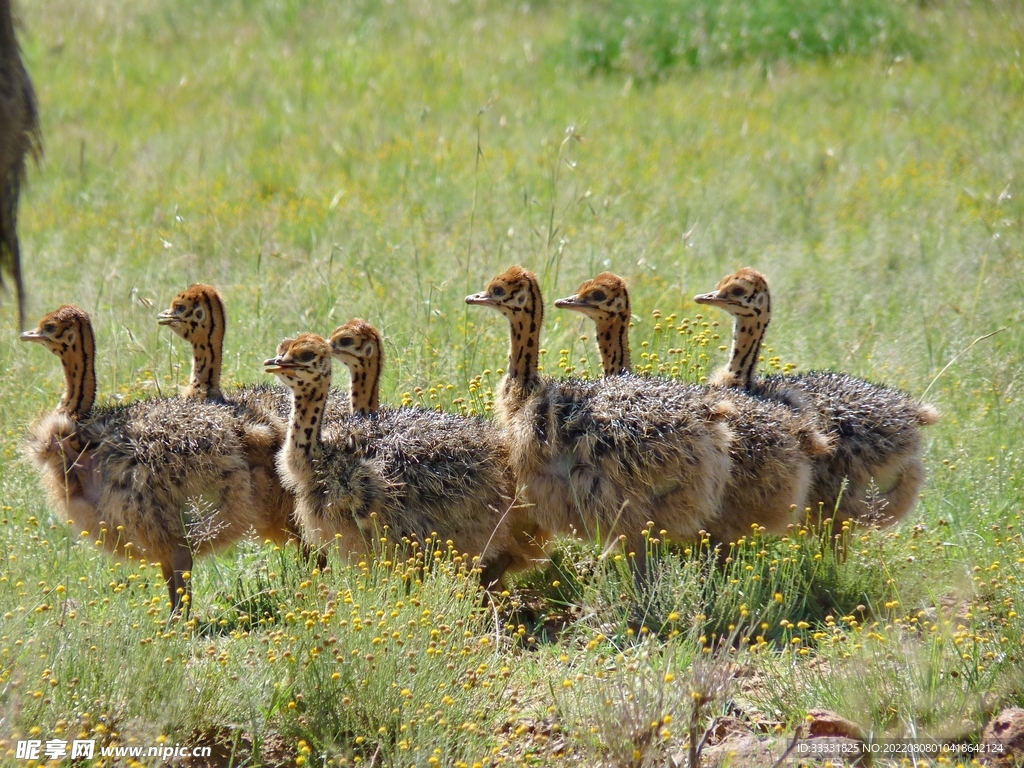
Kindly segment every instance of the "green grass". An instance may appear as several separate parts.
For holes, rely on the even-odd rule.
[[[154,318],[180,288],[201,279],[222,289],[230,314],[224,375],[229,383],[263,380],[260,364],[286,335],[364,317],[382,328],[389,348],[382,398],[487,412],[504,358],[507,328],[497,316],[466,307],[462,299],[513,262],[539,271],[549,302],[605,268],[630,280],[635,316],[634,362],[695,381],[722,360],[729,333],[726,317],[689,301],[747,263],[770,275],[776,304],[765,366],[832,367],[924,394],[944,413],[928,434],[929,478],[913,516],[891,531],[850,531],[843,559],[814,530],[737,542],[725,567],[713,567],[698,544],[664,551],[651,588],[638,595],[625,563],[588,544],[562,543],[548,569],[522,576],[498,610],[483,609],[454,562],[407,588],[401,565],[340,566],[312,576],[291,547],[277,551],[253,543],[196,564],[194,623],[167,624],[165,591],[154,568],[110,558],[68,528],[48,503],[19,447],[27,424],[57,402],[63,381],[55,358],[16,340],[11,302],[0,307],[0,505],[0,755],[36,728],[43,739],[94,733],[110,743],[215,743],[238,764],[458,764],[656,763],[685,750],[686,733],[727,712],[791,729],[811,707],[831,707],[877,734],[977,738],[992,711],[1024,700],[1024,602],[1022,361],[1024,104],[1024,8],[1008,0],[892,6],[921,49],[902,59],[886,43],[826,56],[771,52],[672,67],[640,89],[626,77],[592,77],[565,51],[583,7],[478,2],[328,3],[153,0],[134,3],[23,3],[22,44],[41,102],[46,156],[23,197],[20,224],[33,319],[63,302],[78,302],[95,318],[101,400],[171,392],[187,378],[188,353]],[[543,336],[547,371],[600,371],[590,324],[550,308]]]
[[[645,0],[638,2],[607,0],[603,2],[583,4],[575,17],[568,46],[588,72],[620,72],[641,81],[663,78],[679,67],[690,70],[756,60],[768,66],[781,59],[817,59],[879,52],[901,57],[922,50],[921,40],[910,29],[904,4],[874,0],[729,0],[720,3],[709,0]]]

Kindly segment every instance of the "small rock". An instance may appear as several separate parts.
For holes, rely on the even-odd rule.
[[[804,734],[806,738],[815,738],[824,737],[841,738],[864,741],[865,737],[863,729],[855,723],[833,712],[822,709],[813,709],[808,711],[808,719],[805,725]]]
[[[821,709],[811,709],[801,727],[801,737],[792,756],[799,758],[798,762],[812,764],[825,764],[837,762],[843,765],[869,766],[872,762],[870,754],[864,751],[865,733],[859,725],[832,711]]]
[[[1007,708],[1001,712],[990,721],[984,729],[982,741],[985,746],[990,748],[998,746],[1002,748],[1002,753],[985,753],[983,758],[987,764],[998,767],[1019,765],[1024,758],[1024,708]]]
[[[788,756],[787,764],[813,766],[828,765],[867,766],[871,764],[870,755],[860,751],[864,741],[864,731],[856,724],[830,711],[817,709],[808,711],[810,718],[801,725],[801,736]],[[773,764],[791,744],[791,738],[777,738],[759,739],[748,723],[733,717],[721,717],[712,725],[702,756],[701,765],[710,768],[720,766],[762,768]]]
[[[774,740],[763,742],[758,739],[745,722],[733,717],[721,717],[714,723],[701,756],[701,765],[710,768],[725,764],[731,766],[760,766],[771,765],[774,761],[772,749],[776,745]]]
[[[716,719],[707,737],[707,746],[713,746],[721,743],[729,738],[735,738],[747,735],[753,735],[750,727],[745,723],[737,718],[725,716]]]

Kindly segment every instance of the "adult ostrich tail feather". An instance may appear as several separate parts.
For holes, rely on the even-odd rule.
[[[0,0],[0,287],[5,287],[4,278],[6,272],[14,284],[19,306],[19,327],[24,328],[25,296],[17,229],[17,215],[20,192],[26,170],[26,155],[31,154],[37,161],[42,151],[41,134],[37,104],[31,81],[22,62],[16,36],[10,0]]]

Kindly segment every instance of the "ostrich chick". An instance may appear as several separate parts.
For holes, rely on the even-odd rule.
[[[582,313],[596,322],[598,333],[598,343],[605,376],[612,376],[631,372],[630,344],[628,336],[631,318],[630,298],[625,281],[619,276],[609,272],[604,272],[581,284],[575,295],[554,301],[556,307]]]
[[[256,524],[249,467],[242,449],[242,426],[215,406],[164,398],[143,400],[124,405],[93,408],[96,390],[94,334],[88,314],[73,305],[65,305],[44,317],[36,329],[22,334],[21,340],[40,343],[60,358],[66,379],[66,390],[56,410],[30,427],[27,447],[53,502],[78,529],[97,536],[111,552],[133,551],[159,563],[168,586],[173,612],[177,611],[190,586],[185,574],[192,570],[193,557],[230,544],[246,535]]]
[[[297,495],[296,513],[305,534],[315,545],[331,544],[340,534],[343,551],[370,554],[385,525],[395,539],[450,541],[457,552],[477,557],[484,586],[498,582],[515,550],[511,537],[510,498],[500,493],[506,484],[498,464],[494,474],[472,449],[480,444],[480,435],[445,429],[452,423],[446,415],[412,409],[393,412],[399,417],[368,418],[366,425],[354,425],[346,421],[324,426],[323,410],[331,379],[331,346],[316,334],[304,333],[280,346],[276,357],[266,361],[266,370],[282,379],[293,392],[292,413],[279,465],[284,482]],[[457,444],[456,437],[469,444]],[[470,498],[473,491],[482,497]]]
[[[724,494],[722,515],[711,523],[708,531],[714,541],[726,544],[750,533],[752,526],[761,526],[771,533],[784,534],[795,521],[793,510],[804,508],[814,459],[831,454],[831,443],[810,423],[782,405],[749,397],[740,392],[728,392],[721,396],[731,407],[725,420],[736,436],[730,450],[732,472]],[[582,284],[575,295],[555,302],[556,306],[585,313],[595,321],[605,376],[627,375],[630,356],[628,332],[629,293],[625,281],[613,274],[605,273]]]
[[[188,399],[203,399],[215,402],[230,402],[268,417],[278,416],[281,420],[282,441],[284,425],[290,413],[291,403],[290,391],[286,387],[255,384],[229,390],[226,396],[220,386],[227,319],[225,305],[220,293],[210,285],[194,284],[174,297],[169,308],[158,314],[158,323],[168,327],[192,346],[193,357],[189,384],[182,390],[182,396]],[[332,389],[328,398],[328,417],[339,418],[348,413],[348,401],[345,394]]]
[[[174,297],[169,308],[158,314],[158,323],[166,326],[192,346],[193,357],[189,385],[181,392],[185,400],[216,403],[245,427],[243,444],[246,459],[252,470],[257,523],[256,530],[259,537],[279,544],[302,539],[294,514],[294,496],[284,488],[277,473],[276,458],[284,442],[291,401],[289,389],[278,386],[252,385],[230,390],[225,394],[220,385],[227,318],[224,302],[219,292],[210,285],[194,284]],[[333,392],[329,399],[340,415],[348,407],[343,396]]]
[[[349,368],[352,418],[350,424],[368,454],[379,457],[400,476],[405,486],[417,489],[418,503],[426,514],[440,518],[446,516],[486,519],[493,515],[492,510],[507,510],[512,536],[509,547],[496,558],[485,576],[485,585],[498,580],[504,570],[521,570],[546,560],[543,547],[549,537],[527,515],[522,505],[512,503],[516,489],[507,447],[499,430],[483,417],[468,417],[420,408],[379,408],[379,384],[384,363],[383,340],[376,328],[363,320],[355,319],[337,328],[330,337],[332,354]]]
[[[925,476],[921,427],[933,424],[940,418],[936,409],[899,391],[837,372],[817,371],[801,374],[758,377],[757,368],[761,345],[771,319],[771,297],[766,277],[754,269],[744,268],[720,281],[715,291],[694,297],[697,303],[720,307],[735,316],[734,331],[729,363],[714,376],[716,386],[741,389],[763,400],[778,402],[816,419],[821,430],[835,438],[835,452],[816,461],[808,500],[814,506],[821,504],[826,516],[833,516],[837,524],[850,519],[889,525],[903,518],[912,509]]]
[[[577,532],[593,540],[616,541],[621,535],[636,557],[633,563],[639,577],[646,571],[646,543],[644,537],[649,522],[675,540],[693,539],[712,527],[721,514],[721,500],[730,476],[733,433],[722,420],[728,408],[710,401],[705,390],[680,383],[623,376],[597,380],[553,379],[538,373],[539,338],[543,317],[543,300],[536,275],[516,265],[491,281],[485,290],[466,299],[469,304],[491,307],[501,313],[510,323],[510,349],[507,372],[499,384],[495,411],[510,444],[511,462],[526,500],[534,504],[530,512],[541,528],[559,533]]]

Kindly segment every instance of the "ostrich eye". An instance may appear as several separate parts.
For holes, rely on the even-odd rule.
[[[176,314],[181,314],[185,312],[186,308],[185,304],[181,303],[176,303],[173,307],[173,312]]]
[[[42,329],[45,334],[49,335],[53,335],[57,331],[57,327],[55,323],[46,323]]]
[[[607,300],[607,295],[602,290],[598,290],[590,293],[590,298],[598,302],[603,302]]]
[[[730,292],[732,296],[737,297],[742,296],[745,292],[744,288],[740,286],[735,286]]]
[[[506,293],[505,289],[500,286],[496,286],[491,289],[491,294],[496,297],[503,297]]]
[[[308,363],[312,361],[315,357],[315,353],[311,350],[307,350],[297,355],[295,359],[301,363]]]
[[[349,347],[353,346],[354,342],[353,338],[349,337],[343,337],[338,341],[339,346],[344,347]]]

